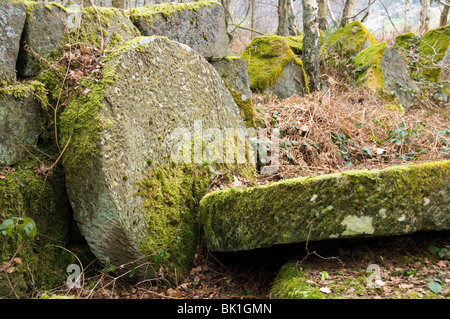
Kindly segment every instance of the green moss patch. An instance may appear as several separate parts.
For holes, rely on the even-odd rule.
[[[342,57],[354,56],[365,47],[367,42],[371,45],[377,44],[376,40],[363,24],[359,21],[355,21],[342,28],[337,29],[336,31],[325,37],[322,45],[320,49],[320,55],[329,54],[337,54]]]
[[[428,31],[421,39],[419,46],[419,50],[421,62],[424,66],[422,73],[427,80],[434,81],[440,81],[441,68],[437,65],[443,58],[447,49],[449,48],[450,40],[450,24],[439,28]]]

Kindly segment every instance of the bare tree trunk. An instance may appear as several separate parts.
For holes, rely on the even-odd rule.
[[[124,8],[124,0],[112,0],[111,5],[113,6],[111,7],[122,9]]]
[[[330,17],[330,18],[335,25],[337,24],[337,22],[331,9],[331,7],[329,1],[329,0],[326,1],[327,6],[327,10]]]
[[[292,0],[278,0],[278,26],[276,34],[283,36],[295,36],[296,34],[295,16],[293,11]]]
[[[428,31],[430,27],[430,10],[431,0],[422,0],[420,1],[421,5],[420,22],[419,33],[422,34]]]
[[[448,15],[450,10],[450,6],[448,6],[444,5],[443,9],[440,16],[440,26],[445,26],[449,23],[447,23],[448,19]]]
[[[251,0],[251,29],[254,30],[255,10],[255,0]],[[251,35],[252,40],[253,38],[255,35],[255,34],[252,30]]]
[[[308,80],[308,84],[310,92],[319,91],[320,89],[320,67],[319,44],[320,38],[319,27],[318,6],[316,0],[303,0],[303,25],[304,33],[303,44],[302,61]]]
[[[328,0],[318,0],[318,13],[319,25],[319,29],[323,31],[327,29],[328,27]]]
[[[403,33],[404,31],[405,33],[409,31],[408,18],[411,2],[411,0],[405,0],[405,20]]]
[[[358,0],[346,0],[344,6],[342,17],[341,24],[342,27],[353,21],[359,2]]]

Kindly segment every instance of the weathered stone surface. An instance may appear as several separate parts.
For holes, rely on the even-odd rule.
[[[172,40],[188,45],[206,58],[212,60],[217,59],[221,59],[227,55],[229,42],[228,36],[225,23],[224,9],[220,4],[214,1],[198,1],[190,3],[168,3],[143,7],[130,10],[131,19],[144,36],[165,36]]]
[[[446,92],[449,96],[450,94],[450,46],[446,51],[446,53],[442,61],[441,76],[441,81],[443,82],[446,89]]]
[[[439,27],[439,28],[428,31],[421,39],[419,43],[419,52],[421,60],[422,73],[425,78],[430,81],[441,81],[441,74],[444,61],[444,57],[450,45],[450,25]]]
[[[442,161],[415,165],[395,166],[382,170],[345,172],[336,174],[287,180],[264,186],[242,189],[229,189],[210,193],[201,200],[199,218],[203,226],[208,247],[211,251],[236,251],[267,247],[277,244],[296,243],[334,238],[386,236],[412,233],[418,231],[450,229],[450,161]]]
[[[66,10],[62,6],[50,3],[29,2],[28,6],[27,17],[23,31],[21,42],[21,46],[17,63],[17,71],[20,76],[25,77],[33,76],[39,71],[40,67],[38,59],[34,54],[30,53],[25,50],[25,44],[36,54],[40,57],[47,58],[59,48],[62,43],[65,32],[64,23],[66,19]]]
[[[272,92],[280,98],[287,98],[294,94],[302,96],[309,92],[306,84],[307,82],[306,75],[304,71],[302,61],[296,57],[294,53],[291,49],[286,38],[274,35],[267,35],[259,37],[255,37],[242,54],[241,58],[246,60],[248,64],[247,69],[250,82],[250,87],[253,92]]]
[[[115,46],[135,37],[140,36],[140,33],[130,20],[127,13],[123,10],[115,8],[95,7],[87,7],[82,10],[80,27],[81,31],[80,36],[80,40],[94,44],[96,47],[100,48],[103,46]],[[73,30],[72,34],[77,37],[77,30]]]
[[[396,50],[382,42],[382,43],[372,46],[360,52],[355,59],[355,67],[358,71],[356,74],[358,84],[372,89],[382,98],[391,103],[398,104],[405,109],[409,108],[414,104],[415,100],[413,93],[417,92],[417,87],[410,77],[409,70],[402,57]]]
[[[210,62],[222,78],[226,86],[231,93],[237,105],[239,106],[241,115],[244,120],[247,127],[255,127],[254,113],[251,98],[251,93],[249,81],[249,77],[247,73],[247,62],[243,59],[232,57],[228,57],[224,59]]]
[[[19,51],[20,40],[26,17],[25,5],[22,3],[14,3],[3,1],[0,1],[0,40],[1,38],[0,47],[0,81],[4,80],[9,81],[15,79],[15,71],[16,63]]]
[[[208,166],[190,162],[176,164],[172,151],[178,152],[176,129],[186,129],[191,136],[200,135],[208,129],[240,128],[246,130],[238,108],[216,70],[201,56],[186,45],[160,37],[141,37],[129,41],[110,55],[103,69],[103,79],[99,82],[87,79],[83,81],[81,91],[87,92],[82,98],[72,97],[59,119],[59,136],[62,146],[71,137],[71,141],[63,157],[68,193],[80,229],[97,258],[103,263],[108,257],[116,267],[127,264],[122,270],[130,269],[146,262],[150,264],[137,270],[135,277],[153,276],[161,264],[177,269],[176,276],[181,276],[191,262],[197,243],[195,232],[194,216],[198,202],[210,180],[211,173]],[[187,137],[183,145],[191,145],[191,138]],[[249,167],[249,172],[255,172],[254,165]]]
[[[43,90],[43,85],[37,82],[32,82],[25,84],[21,84],[0,88],[0,166],[8,166],[15,163],[23,157],[28,155],[27,149],[31,150],[35,148],[40,133],[41,113],[41,109],[40,98],[45,98],[45,93]]]
[[[342,57],[347,57],[358,54],[362,50],[372,45],[377,44],[376,40],[363,24],[359,21],[355,21],[342,28],[337,29],[336,31],[325,37],[322,45],[320,49],[320,55],[330,55],[337,54]]]

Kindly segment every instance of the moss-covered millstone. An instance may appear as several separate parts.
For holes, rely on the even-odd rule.
[[[264,186],[240,189],[231,188],[226,190],[212,192],[205,196],[200,203],[200,220],[203,225],[208,248],[213,251],[236,251],[267,247],[277,244],[296,243],[334,238],[381,236],[406,234],[423,230],[444,230],[450,228],[450,161],[401,166],[395,166],[382,170],[345,172],[329,175],[291,179]]]
[[[387,101],[387,102],[405,109],[410,108],[414,103],[415,99],[413,94],[417,91],[417,87],[411,79],[408,68],[403,58],[396,50],[382,42],[361,51],[355,58],[354,63],[356,71],[357,84],[361,86],[367,87],[375,91],[379,97]]]
[[[15,79],[15,68],[20,46],[20,40],[26,17],[26,9],[24,4],[13,1],[0,0],[0,40],[1,38],[0,47],[0,81],[10,81]]]
[[[88,242],[92,251],[102,263],[108,258],[115,267],[127,264],[122,270],[128,270],[148,262],[152,264],[138,268],[134,278],[152,277],[162,262],[170,268],[179,278],[188,267],[192,259],[196,243],[194,219],[199,200],[210,182],[211,174],[216,174],[222,164],[212,170],[202,161],[203,157],[195,159],[195,163],[174,158],[172,152],[177,152],[178,143],[191,144],[190,138],[179,140],[182,135],[177,136],[178,129],[183,130],[192,137],[206,135],[208,129],[240,128],[245,131],[245,126],[238,107],[215,69],[201,56],[186,45],[160,37],[141,37],[129,41],[112,53],[105,61],[102,80],[84,79],[80,85],[81,96],[73,94],[58,121],[61,146],[71,139],[63,157],[68,193],[80,230]],[[230,174],[255,174],[255,165],[244,164],[245,168],[227,169]]]
[[[123,9],[100,7],[87,7],[82,10],[80,26],[80,33],[78,33],[78,29],[73,29],[71,32],[71,37],[75,40],[77,40],[92,44],[98,48],[107,46],[113,47],[135,37],[140,36],[140,32],[133,24],[129,18],[128,14]]]
[[[211,63],[223,79],[226,86],[232,94],[234,99],[240,110],[242,118],[243,118],[247,128],[255,127],[254,112],[251,97],[251,93],[249,81],[249,77],[247,73],[247,64],[246,60],[235,57],[225,57],[227,58],[217,61],[212,61]]]
[[[286,38],[274,35],[265,35],[254,38],[239,58],[247,60],[248,65],[247,70],[250,82],[250,87],[253,92],[272,92],[280,98],[287,98],[295,94],[302,96],[309,92],[307,84],[307,80],[302,61],[296,57],[289,44]]]
[[[44,85],[36,81],[23,83],[10,85],[4,87],[0,87],[0,166],[8,166],[13,164],[24,157],[28,157],[30,151],[35,149],[41,130],[43,122],[42,111],[46,106],[46,95]]]
[[[423,66],[422,74],[428,81],[441,81],[442,77],[441,75],[444,64],[444,57],[450,45],[450,24],[439,28],[428,31],[421,39],[419,46],[420,61]]]
[[[64,43],[66,38],[65,33],[66,9],[60,5],[52,3],[34,2],[30,1],[26,2],[27,8],[27,16],[21,39],[21,45],[17,62],[17,71],[20,76],[24,77],[28,77],[36,75],[40,68],[39,57],[48,59],[53,57],[52,55],[56,53]],[[24,49],[27,46],[31,51]]]
[[[364,49],[372,45],[377,44],[376,40],[363,24],[359,21],[355,21],[342,28],[338,29],[329,35],[325,37],[322,45],[320,49],[320,55],[333,55],[337,54],[341,57],[347,57],[354,56]]]
[[[220,59],[226,56],[228,51],[229,39],[226,28],[225,21],[225,13],[223,8],[217,1],[196,1],[187,3],[167,3],[147,6],[129,10],[131,19],[144,36],[165,36],[172,40],[188,45],[209,60]]]
[[[26,218],[32,218],[36,223],[37,235],[32,239],[27,237],[23,230],[13,229],[23,237],[23,243],[15,233],[12,238],[7,237],[0,232],[0,264],[2,268],[14,257],[6,275],[0,271],[0,297],[15,298],[15,293],[20,297],[30,297],[31,292],[47,290],[62,286],[67,278],[66,269],[69,264],[74,263],[73,256],[57,246],[64,246],[69,238],[69,219],[71,211],[65,189],[64,180],[61,169],[55,169],[52,176],[46,179],[36,171],[40,163],[34,160],[27,160],[0,173],[0,224],[7,220],[15,219],[16,225],[21,225]]]

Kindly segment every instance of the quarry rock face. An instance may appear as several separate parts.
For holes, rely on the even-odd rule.
[[[218,3],[214,1],[199,1],[201,2],[183,3],[168,3],[138,8],[130,10],[130,18],[144,36],[164,36],[170,39],[187,45],[194,49],[201,55],[210,60],[221,59],[227,55],[229,40],[225,23],[225,15],[223,7]]]
[[[1,41],[0,46],[0,81],[10,81],[15,79],[15,68],[20,46],[20,40],[26,17],[25,5],[22,3],[13,3],[0,1],[0,37]]]
[[[161,262],[172,266],[179,275],[186,271],[195,251],[197,238],[195,234],[194,215],[195,206],[210,178],[209,167],[200,160],[194,162],[173,160],[173,151],[179,143],[189,147],[194,136],[211,129],[221,130],[227,128],[246,129],[239,109],[217,72],[204,58],[186,45],[160,37],[141,37],[129,41],[112,53],[103,69],[103,79],[99,82],[85,81],[81,90],[86,92],[80,101],[72,98],[59,118],[59,131],[62,142],[72,139],[62,160],[67,176],[67,191],[80,229],[97,258],[103,262],[109,258],[113,266],[126,265],[121,269],[129,269],[151,261],[150,266],[142,267],[135,273],[139,278],[154,276]],[[179,142],[180,135],[172,135],[181,129],[189,136]],[[76,133],[70,138],[73,127]]]
[[[61,46],[65,33],[64,23],[66,18],[66,9],[55,4],[40,3],[30,2],[26,21],[21,40],[22,41],[17,64],[17,70],[19,75],[23,77],[28,77],[36,75],[40,68],[38,57],[47,58],[57,51]],[[29,48],[32,52],[25,51],[25,44]]]
[[[36,88],[43,88],[43,85],[37,82],[32,82],[32,84],[22,84],[12,85],[5,88],[0,88],[0,166],[8,166],[14,164],[21,159],[28,156],[28,151],[34,150],[36,146],[40,132],[41,114],[41,105],[38,98],[36,98]]]
[[[345,172],[334,174],[285,180],[269,185],[250,188],[221,190],[207,194],[200,202],[200,220],[204,228],[206,241],[209,249],[213,251],[235,251],[269,247],[277,244],[300,243],[310,240],[318,240],[338,238],[385,236],[409,234],[417,231],[446,230],[450,229],[450,207],[449,203],[450,181],[450,160],[416,165],[395,166],[382,170]]]

